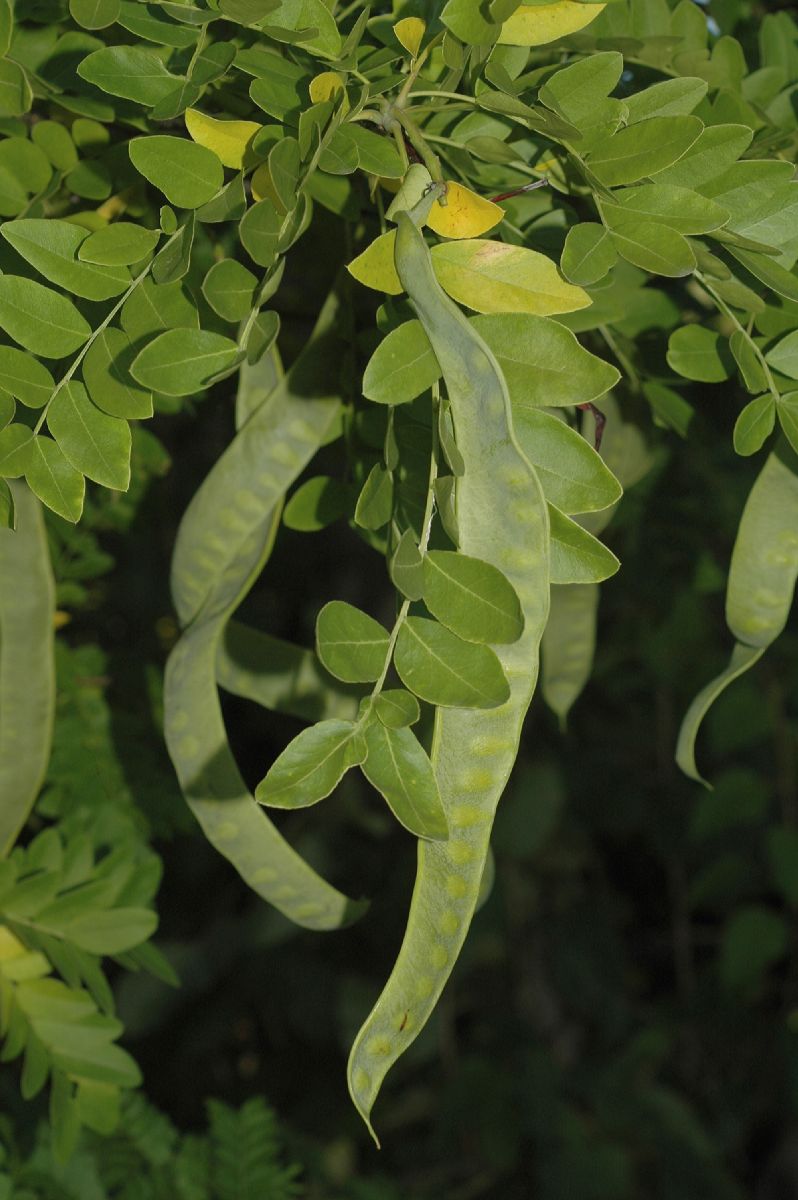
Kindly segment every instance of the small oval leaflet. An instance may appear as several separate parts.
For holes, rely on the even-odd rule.
[[[343,601],[331,601],[322,608],[317,619],[316,632],[316,643],[319,659],[331,674],[346,682],[373,682],[379,677],[384,665],[389,645],[389,635],[382,625],[355,607]]]
[[[144,346],[130,366],[133,377],[146,388],[172,396],[189,395],[208,386],[215,376],[232,365],[238,354],[237,344],[227,337],[208,330],[186,329],[169,329]]]
[[[431,551],[423,558],[423,600],[431,613],[448,628],[467,641],[482,643],[512,643],[522,634],[524,623],[520,602],[513,586],[497,568],[478,559],[454,551]]]
[[[184,139],[171,136],[151,134],[145,137],[135,138],[129,144],[129,154],[134,167],[174,205],[181,208],[194,209],[211,200],[222,187],[224,180],[223,164],[211,150]]]
[[[378,346],[365,368],[362,384],[363,395],[374,402],[387,405],[397,405],[411,401],[428,389],[440,378],[440,369],[427,337],[420,322],[413,319],[390,331]]]
[[[147,229],[129,222],[118,222],[97,230],[81,243],[78,250],[78,257],[83,261],[101,265],[126,266],[138,263],[154,249],[160,238],[160,231]]]
[[[399,822],[417,837],[439,840],[448,838],[448,825],[431,763],[421,744],[408,727],[391,728],[379,721],[373,721],[366,727],[365,736],[367,755],[361,766],[362,773],[383,796]]]
[[[8,335],[31,352],[46,358],[61,358],[79,349],[91,334],[91,327],[71,301],[53,290],[25,277],[10,275],[0,275],[0,324]]]
[[[487,646],[465,641],[435,621],[426,618],[410,617],[402,625],[396,643],[394,665],[404,685],[423,700],[442,706],[489,708],[498,706],[509,698],[510,689],[495,653]]]
[[[277,758],[267,774],[256,789],[255,796],[259,803],[280,808],[298,808],[312,805],[330,794],[350,767],[362,761],[366,754],[365,738],[357,732],[354,722],[332,719],[320,722],[301,732]]]
[[[53,377],[49,370],[35,358],[13,347],[3,346],[0,349],[0,386],[27,406],[36,409],[41,408],[49,400],[55,385]]]
[[[73,467],[96,482],[115,489],[127,490],[130,480],[131,433],[127,422],[102,412],[90,399],[83,385],[72,380],[57,393],[50,405],[47,415],[47,423],[51,433]]]
[[[420,718],[420,707],[416,697],[403,689],[385,689],[377,696],[374,703],[374,709],[380,721],[390,728],[399,728],[412,725]]]

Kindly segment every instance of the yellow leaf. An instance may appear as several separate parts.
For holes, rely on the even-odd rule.
[[[417,56],[426,28],[426,24],[422,19],[415,17],[408,17],[397,22],[393,27],[393,31],[400,44],[410,53],[413,58]]]
[[[254,122],[233,120],[220,120],[190,108],[185,111],[185,123],[190,136],[196,143],[213,151],[225,166],[239,170],[249,164],[250,158],[248,152],[251,142],[262,126]]]
[[[348,265],[347,269],[354,278],[366,286],[391,295],[400,295],[404,290],[397,274],[394,262],[394,250],[396,231],[391,230],[376,238],[366,249]]]
[[[0,925],[0,961],[4,961],[21,956],[27,952],[27,949],[5,925]]]
[[[309,83],[309,97],[313,103],[317,103],[334,100],[338,94],[344,91],[344,81],[341,75],[334,71],[326,71],[316,75]],[[347,103],[344,109],[348,109]]]
[[[274,189],[272,178],[266,163],[261,163],[251,177],[251,187],[253,198],[257,201],[267,198],[271,200],[280,212],[284,211],[282,202]]]
[[[584,28],[602,12],[606,4],[579,3],[574,0],[558,0],[558,2],[545,5],[522,5],[503,23],[498,40],[499,44],[521,46],[537,46],[557,40]]]
[[[457,182],[447,182],[446,193],[447,204],[443,207],[437,199],[432,207],[426,224],[436,233],[442,236],[453,239],[478,237],[498,224],[504,216],[503,210],[496,204],[484,198]]]
[[[591,297],[581,288],[568,283],[561,277],[554,262],[539,252],[491,240],[475,239],[442,243],[433,247],[431,252],[433,269],[442,287],[457,302],[480,313],[503,312],[523,312],[546,316],[575,311],[592,304]]]

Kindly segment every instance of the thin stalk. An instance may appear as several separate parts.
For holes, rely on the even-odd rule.
[[[762,369],[767,383],[768,389],[776,402],[780,401],[780,394],[776,386],[769,366],[762,352],[751,336],[749,331],[743,326],[734,312],[716,291],[700,271],[694,272],[696,278],[712,298],[718,308],[734,325],[737,330],[743,334],[751,347]]]

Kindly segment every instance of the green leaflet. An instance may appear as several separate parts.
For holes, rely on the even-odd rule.
[[[84,383],[94,404],[113,417],[129,419],[147,418],[153,416],[153,401],[151,392],[137,385],[130,373],[130,367],[135,354],[135,348],[125,332],[110,326],[96,336],[86,354],[81,366]]]
[[[366,756],[360,765],[363,773],[373,787],[381,793],[399,822],[417,837],[438,840],[448,838],[448,826],[432,765],[421,744],[408,727],[391,727],[378,719],[370,723],[365,730]]]
[[[350,505],[350,492],[347,485],[327,476],[316,476],[304,482],[293,494],[283,510],[283,521],[286,526],[295,530],[305,532],[313,532],[323,529],[346,513]]]
[[[691,778],[704,783],[695,765],[695,741],[702,721],[712,704],[731,682],[753,666],[782,631],[786,623],[798,575],[798,477],[793,468],[796,461],[792,452],[785,447],[782,454],[770,453],[754,484],[743,511],[730,565],[726,597],[726,617],[729,628],[737,642],[729,666],[695,698],[682,723],[677,746],[677,763]]]
[[[489,563],[475,559],[458,552],[431,550],[423,558],[423,599],[430,612],[450,630],[470,642],[507,643],[515,641],[522,634],[524,622],[519,599],[514,589],[503,573]]]
[[[175,604],[185,631],[167,663],[164,698],[166,742],[185,796],[208,838],[257,893],[299,924],[312,928],[333,928],[356,917],[362,909],[325,882],[291,849],[257,805],[240,776],[228,744],[215,684],[217,651],[227,621],[256,578],[270,552],[278,524],[280,497],[321,443],[339,404],[334,397],[314,401],[292,394],[290,382],[294,369],[256,409],[209,474],[184,515],[173,559],[172,586]],[[334,318],[338,303],[332,297],[324,307],[308,355],[317,352]],[[218,499],[230,495],[230,481],[234,479],[238,508],[228,508]],[[267,447],[275,443],[282,447],[278,459],[270,459]],[[275,380],[270,360],[263,361],[271,387]]]
[[[352,605],[339,601],[331,601],[324,606],[318,615],[316,627],[316,645],[319,658],[325,668],[335,677],[345,682],[373,682],[379,677],[384,665],[389,646],[389,635],[382,625]]]
[[[51,403],[47,413],[47,424],[56,442],[73,467],[89,478],[107,487],[126,490],[130,482],[131,433],[126,421],[103,412],[90,399],[83,385],[73,380],[60,389]]]
[[[181,208],[196,209],[212,199],[222,187],[224,174],[222,164],[213,152],[191,141],[165,135],[151,135],[134,139],[129,144],[129,154],[134,167],[174,205]]]
[[[75,295],[94,300],[105,300],[123,293],[131,282],[130,272],[123,266],[99,266],[91,262],[82,262],[77,259],[78,252],[88,233],[70,222],[51,219],[43,220],[26,219],[7,222],[0,227],[1,234],[17,252],[51,283],[57,284]]]
[[[450,707],[497,707],[509,698],[509,687],[497,656],[488,646],[467,642],[436,622],[421,617],[410,617],[403,623],[397,639],[394,660],[395,669],[408,690],[432,704]]]
[[[366,754],[366,745],[354,722],[333,719],[319,722],[307,728],[294,738],[274,762],[265,777],[256,787],[255,798],[260,804],[284,808],[297,808],[315,804],[333,791],[349,768],[362,761]]]
[[[55,591],[41,506],[23,482],[10,482],[16,518],[16,529],[0,528],[0,857],[9,854],[36,800],[48,765],[55,700],[53,645]]]
[[[610,577],[618,571],[620,564],[615,555],[596,538],[564,514],[552,504],[548,503],[551,533],[551,582],[557,584],[577,584],[598,583]]]
[[[713,330],[697,325],[688,325],[675,330],[669,341],[667,359],[673,370],[688,379],[705,382],[721,382],[729,377],[733,369],[733,359],[724,338]]]
[[[256,276],[241,264],[232,259],[224,259],[211,267],[203,282],[202,291],[209,304],[221,317],[230,322],[239,321],[247,315],[252,307],[258,282]]]
[[[776,404],[772,395],[768,393],[751,400],[740,413],[734,426],[733,439],[735,451],[742,456],[747,456],[757,452],[774,429],[776,414]]]
[[[159,57],[152,51],[132,46],[109,46],[95,51],[84,58],[79,65],[78,72],[81,77],[106,92],[151,107],[168,97],[181,84],[181,78],[170,74]]]
[[[33,438],[25,452],[24,473],[28,484],[36,496],[51,509],[68,521],[75,523],[79,520],[83,509],[85,490],[85,481],[82,472],[71,464],[57,443],[49,437],[39,436]]]
[[[146,344],[130,365],[130,371],[136,381],[145,388],[171,395],[184,396],[203,390],[213,382],[216,376],[232,367],[236,363],[239,353],[237,343],[221,334],[206,330],[169,329]]]
[[[409,320],[390,332],[380,343],[366,366],[362,382],[363,396],[380,404],[393,405],[405,403],[420,395],[440,378],[440,370],[423,327],[418,320]]]
[[[216,676],[219,686],[234,694],[250,700],[274,711],[284,712],[309,721],[335,718],[352,720],[356,715],[360,690],[341,683],[323,669],[312,651],[230,620],[218,645],[216,661]],[[395,693],[383,693],[377,703],[378,713],[384,696]]]
[[[555,321],[528,313],[498,313],[471,318],[473,325],[495,356],[505,378],[513,407],[560,407],[596,400],[617,383],[620,374],[615,367],[582,347],[573,333]]]
[[[357,1036],[350,1054],[348,1074],[351,1098],[369,1126],[372,1107],[386,1073],[424,1026],[446,981],[465,938],[480,891],[494,811],[515,757],[522,721],[536,682],[539,643],[548,610],[548,515],[534,472],[514,442],[508,396],[500,369],[486,344],[438,286],[423,239],[408,215],[398,213],[396,268],[429,338],[443,373],[465,471],[456,484],[461,550],[504,573],[520,599],[525,625],[519,640],[496,648],[497,667],[509,678],[508,700],[495,709],[440,708],[436,714],[431,759],[450,833],[447,842],[420,841],[417,879],[403,944],[388,982]],[[462,661],[460,648],[453,661]]]
[[[410,693],[402,689],[388,689],[382,691],[375,701],[375,711],[380,721],[389,728],[396,729],[416,723],[420,717],[420,708],[417,698]]]
[[[602,184],[612,187],[632,183],[657,174],[678,161],[698,138],[703,128],[701,121],[694,116],[677,116],[669,117],[655,116],[626,127],[608,136],[598,138],[588,145],[588,166]]]
[[[46,358],[61,358],[78,349],[90,336],[91,328],[70,300],[51,289],[24,277],[3,274],[0,278],[0,326],[17,342],[31,352]]]
[[[47,368],[30,355],[13,347],[3,346],[0,349],[0,385],[28,407],[37,409],[43,407],[49,399],[55,386],[53,376]]]
[[[607,508],[618,501],[622,493],[621,485],[590,444],[578,433],[555,416],[539,409],[515,407],[513,413],[513,425],[521,448],[535,469],[547,500],[567,514],[590,512]]]
[[[160,238],[160,231],[147,229],[129,222],[119,222],[100,229],[90,235],[78,246],[78,257],[84,262],[103,265],[118,266],[129,266],[139,262],[154,250]]]
[[[561,259],[561,268],[564,275],[570,282],[586,287],[604,278],[617,260],[617,252],[607,229],[603,226],[593,222],[583,222],[574,226],[568,231]]]

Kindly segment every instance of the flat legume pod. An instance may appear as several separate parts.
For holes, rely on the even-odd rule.
[[[0,528],[0,857],[9,853],[37,798],[49,762],[55,699],[54,644],[54,584],[42,508],[23,480],[9,480],[16,511],[16,530]]]
[[[535,472],[518,447],[512,429],[509,399],[504,379],[491,351],[435,280],[424,240],[408,214],[397,214],[396,268],[441,366],[451,406],[458,446],[466,469],[456,486],[461,551],[498,567],[512,583],[520,599],[526,626],[517,642],[494,647],[511,687],[510,699],[494,709],[439,709],[436,714],[431,757],[451,832],[448,842],[419,842],[417,878],[403,944],[389,980],[354,1043],[349,1060],[349,1087],[354,1102],[369,1127],[372,1106],[388,1069],[416,1037],[430,1015],[463,944],[479,894],[495,809],[515,760],[522,724],[537,678],[539,644],[549,607],[548,512]]]

